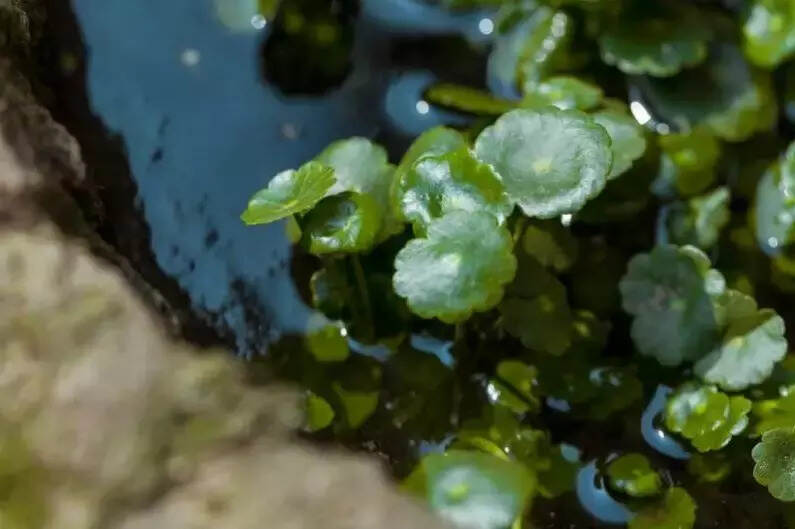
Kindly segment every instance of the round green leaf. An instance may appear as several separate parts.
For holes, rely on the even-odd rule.
[[[570,109],[589,110],[599,105],[603,97],[603,92],[600,87],[577,78],[569,76],[552,76],[538,83],[534,83],[525,87],[526,93],[521,105],[530,108],[551,105],[561,109]]]
[[[639,510],[634,517],[630,520],[628,525],[629,529],[691,529],[695,522],[696,504],[686,490],[678,487],[673,487],[666,492],[662,499]]]
[[[618,492],[637,498],[646,498],[658,495],[662,489],[662,481],[659,474],[652,468],[647,458],[641,454],[635,453],[629,453],[621,456],[609,463],[606,471],[610,486]]]
[[[613,156],[613,161],[611,170],[607,177],[610,180],[619,176],[630,169],[634,161],[638,160],[644,153],[646,149],[646,140],[643,130],[632,116],[613,110],[604,110],[592,114],[595,122],[605,128],[611,139],[611,149]]]
[[[602,190],[611,167],[610,139],[604,128],[597,124],[587,115],[575,110],[561,110],[551,107],[542,109],[523,109],[511,111],[499,118],[495,124],[485,129],[477,139],[474,149],[478,158],[492,165],[500,176],[509,197],[517,203],[528,216],[547,218],[574,212]]]
[[[549,267],[559,272],[569,269],[576,260],[578,253],[578,242],[569,229],[556,220],[537,220],[528,225],[522,237],[522,246],[525,252],[544,266]]]
[[[717,483],[724,480],[731,472],[732,468],[731,462],[728,458],[727,454],[723,452],[710,452],[703,454],[697,453],[692,455],[687,464],[687,470],[689,474],[697,478],[700,482],[709,483]]]
[[[699,67],[687,70],[672,78],[658,79],[639,79],[636,84],[641,90],[644,103],[654,110],[659,118],[685,131],[702,124],[710,128],[715,135],[729,141],[743,141],[758,131],[769,129],[776,120],[777,108],[770,77],[767,73],[756,70],[749,66],[740,50],[732,44],[716,43],[711,46],[709,58]]]
[[[704,250],[709,250],[717,243],[721,230],[730,220],[729,202],[730,196],[728,188],[721,187],[708,194],[690,199],[687,203],[675,205],[669,212],[666,224],[671,242],[682,245],[689,244],[696,246]]]
[[[409,171],[402,174],[397,193],[400,209],[405,219],[413,224],[415,233],[423,234],[430,222],[452,211],[485,212],[492,214],[501,225],[513,209],[513,205],[508,199],[499,178],[490,166],[477,160],[468,148],[460,148],[454,151],[439,155],[426,155],[415,162]]]
[[[790,0],[753,0],[746,9],[742,28],[744,47],[744,51],[751,61],[760,66],[768,68],[774,67],[793,55],[795,51],[795,4]]]
[[[401,223],[390,214],[389,202],[390,190],[395,169],[388,161],[387,154],[384,148],[375,144],[368,139],[359,137],[354,137],[334,142],[316,156],[315,160],[334,169],[336,182],[327,194],[331,195],[351,191],[369,195],[381,210],[384,223],[381,236],[385,237],[399,232],[402,227]]]
[[[381,210],[377,204],[369,195],[353,192],[346,192],[328,197],[320,202],[304,217],[302,225],[303,232],[302,243],[311,253],[318,255],[342,252],[362,252],[371,248],[374,243],[380,226]]]
[[[784,336],[785,326],[783,319],[769,308],[730,318],[721,343],[711,352],[695,364],[695,371],[704,381],[716,384],[726,391],[739,391],[762,382],[770,376],[776,363],[787,354],[787,342]]]
[[[432,509],[444,518],[461,527],[469,527],[475,529],[503,529],[512,525],[521,515],[535,488],[535,479],[524,466],[509,462],[491,455],[473,451],[451,450],[443,454],[435,453],[427,455],[406,482],[407,489],[426,497]]]
[[[681,17],[650,16],[646,14],[635,17],[631,11],[627,17],[609,26],[598,40],[602,58],[605,63],[615,66],[625,73],[633,75],[646,74],[658,77],[672,76],[686,67],[697,65],[707,57],[707,41],[710,35],[703,25],[686,20]]]
[[[752,456],[755,462],[753,475],[757,482],[767,487],[771,495],[779,500],[787,502],[795,501],[795,431],[791,425],[787,428],[782,428],[769,431],[764,434],[761,441],[755,445],[752,451]]]
[[[311,392],[307,392],[305,404],[305,428],[310,432],[315,432],[323,429],[330,425],[334,418],[335,414],[332,407],[326,400]]]
[[[309,322],[305,338],[306,343],[313,356],[320,362],[342,362],[349,356],[350,352],[347,337],[347,331],[341,324],[329,321],[323,315],[315,315]]]
[[[536,368],[515,360],[504,360],[497,365],[496,376],[491,379],[488,386],[488,394],[491,401],[495,404],[503,405],[517,413],[524,413],[536,411],[540,408],[540,402],[534,391],[537,385],[537,376],[538,372]]]
[[[651,253],[636,255],[629,263],[627,272],[619,284],[624,310],[634,316],[631,331],[632,339],[641,354],[652,356],[662,364],[668,366],[679,365],[683,360],[700,358],[705,351],[711,350],[718,338],[718,325],[711,298],[720,294],[725,288],[725,281],[720,273],[710,268],[710,260],[696,247],[664,245],[655,247]]]
[[[262,189],[252,196],[246,209],[241,216],[244,223],[251,225],[269,223],[307,210],[315,206],[327,193],[332,187],[336,181],[333,169],[325,165],[315,162],[309,162],[297,170],[287,170],[276,175],[270,182],[267,188]]]
[[[519,50],[517,68],[520,85],[528,92],[528,87],[537,83],[551,72],[562,68],[567,62],[567,52],[574,30],[574,22],[571,17],[562,11],[558,11],[542,6],[532,11],[525,24],[520,28],[521,42]]]
[[[460,85],[441,83],[432,86],[426,90],[425,95],[426,100],[432,103],[464,112],[481,115],[499,115],[515,108],[515,102],[498,98],[487,92]]]
[[[742,397],[730,397],[719,391],[713,386],[705,386],[690,382],[679,387],[674,393],[670,395],[666,404],[664,420],[668,430],[682,435],[690,440],[695,448],[701,452],[720,449],[727,445],[732,437],[742,432],[748,424],[748,413],[751,407],[751,402]]]
[[[429,224],[426,238],[411,240],[397,255],[395,261],[396,271],[393,280],[395,291],[407,300],[410,310],[424,318],[436,317],[446,322],[464,321],[472,312],[487,310],[497,304],[502,297],[504,286],[511,281],[516,271],[516,260],[512,252],[512,241],[509,233],[505,228],[498,225],[496,219],[489,213],[454,211]]]

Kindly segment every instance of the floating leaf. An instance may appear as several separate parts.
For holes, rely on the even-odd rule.
[[[334,171],[329,167],[316,162],[309,162],[297,170],[287,170],[276,175],[270,182],[267,188],[262,189],[253,195],[241,217],[244,223],[251,225],[268,223],[303,212],[313,207],[322,199],[335,183]]]
[[[744,42],[744,51],[751,61],[762,67],[771,68],[795,54],[795,4],[790,0],[753,0],[746,9],[742,30]]]
[[[517,413],[524,413],[536,411],[540,408],[540,402],[534,391],[537,384],[537,369],[522,362],[514,360],[504,360],[497,365],[496,376],[491,379],[489,383],[488,393],[493,403],[505,406]]]
[[[724,292],[725,282],[720,273],[711,269],[708,257],[695,247],[665,245],[655,247],[650,253],[637,255],[629,262],[627,274],[623,277],[619,285],[624,310],[634,316],[631,331],[632,339],[640,353],[656,358],[662,365],[675,366],[688,359],[697,359],[706,351],[710,351],[718,339],[718,324],[713,308],[712,297]]]
[[[659,501],[641,508],[629,522],[628,529],[691,529],[695,522],[696,504],[686,490],[678,487],[673,487],[667,491],[663,498]]]
[[[717,242],[721,231],[729,221],[730,217],[729,204],[730,195],[727,187],[721,187],[708,194],[692,198],[688,202],[675,205],[670,211],[666,220],[670,241],[676,244],[683,245],[690,244],[709,251]]]
[[[395,260],[394,288],[397,293],[406,299],[411,310],[424,318],[436,317],[446,322],[456,322],[467,318],[472,312],[486,310],[497,304],[502,297],[504,286],[513,279],[516,269],[516,260],[512,253],[512,242],[509,232],[503,227],[499,226],[493,216],[482,212],[473,213],[454,211],[429,224],[426,238],[412,240],[399,252]]]
[[[310,432],[316,432],[325,428],[331,424],[335,415],[334,411],[328,402],[321,397],[311,392],[307,392],[305,405],[306,409],[305,428]]]
[[[540,82],[529,85],[526,89],[526,93],[521,105],[530,108],[551,105],[561,109],[570,109],[589,110],[599,105],[603,97],[603,92],[600,87],[571,76],[552,76]]]
[[[425,456],[418,467],[406,481],[406,486],[410,491],[426,497],[432,509],[444,518],[461,527],[477,529],[503,529],[510,526],[521,516],[535,488],[535,477],[521,465],[517,465],[490,455],[473,451],[451,450],[443,454],[433,453]]]
[[[695,448],[701,452],[720,449],[728,444],[732,437],[742,432],[748,424],[748,413],[751,407],[751,402],[740,396],[730,397],[719,391],[713,386],[705,386],[691,382],[681,385],[668,399],[665,410],[665,426],[670,431],[681,434],[690,440]]]
[[[524,257],[519,260],[519,267],[514,281],[507,290],[505,298],[499,306],[502,327],[510,334],[520,339],[524,345],[530,349],[556,355],[563,354],[571,344],[572,330],[572,317],[566,297],[565,287],[536,261],[529,257]]]
[[[500,176],[509,197],[517,203],[528,216],[547,218],[577,211],[584,203],[602,190],[611,166],[610,139],[604,128],[598,125],[587,115],[575,110],[561,110],[550,107],[543,109],[523,109],[511,111],[499,118],[495,124],[485,129],[476,140],[475,151],[479,159],[492,165]]]
[[[767,487],[771,495],[779,500],[787,502],[795,501],[795,431],[791,425],[789,427],[771,430],[764,434],[761,441],[755,445],[752,451],[752,456],[755,462],[753,475],[757,482]]]
[[[350,354],[347,338],[347,331],[341,324],[327,320],[324,316],[318,315],[310,319],[305,337],[306,342],[310,351],[317,360],[321,362],[343,362]]]
[[[556,220],[536,220],[528,225],[522,237],[522,246],[525,252],[544,266],[549,267],[559,272],[567,270],[576,261],[578,253],[578,242],[569,229]]]
[[[603,110],[592,114],[595,122],[605,128],[611,139],[611,148],[613,155],[613,162],[611,170],[608,176],[608,180],[615,178],[623,174],[631,168],[634,161],[638,160],[644,153],[646,149],[646,141],[643,130],[631,115],[613,110]]]
[[[726,329],[720,344],[711,352],[695,364],[695,373],[707,382],[713,383],[728,391],[739,391],[760,383],[771,375],[774,365],[787,354],[787,342],[784,336],[785,328],[783,319],[771,309],[758,310],[753,299],[741,293],[732,291],[731,295],[721,297],[724,303],[730,303],[731,307],[720,309],[726,312]]]
[[[705,26],[685,17],[683,13],[636,13],[630,10],[626,17],[611,25],[607,29],[598,39],[602,60],[606,63],[615,66],[625,73],[632,75],[646,74],[658,77],[666,77],[674,75],[684,68],[700,64],[707,56],[707,42],[711,35]]]
[[[659,474],[652,468],[647,458],[641,454],[635,453],[629,453],[619,457],[608,464],[606,471],[610,486],[620,493],[637,498],[646,498],[658,495],[662,489],[662,481]]]
[[[513,209],[513,205],[508,199],[499,178],[490,166],[477,160],[468,148],[460,148],[440,155],[426,155],[416,161],[410,169],[402,175],[397,191],[398,204],[404,218],[413,224],[415,233],[419,235],[423,234],[430,222],[452,211],[476,212],[481,211],[492,214],[501,225]]]
[[[486,92],[464,86],[446,83],[442,83],[431,86],[425,93],[425,98],[430,102],[442,106],[469,113],[481,115],[499,115],[517,107],[515,102],[498,98]]]
[[[302,224],[303,233],[302,244],[312,253],[318,255],[343,252],[347,253],[367,251],[374,243],[380,226],[381,210],[378,205],[369,195],[353,192],[346,192],[328,197],[318,203],[304,218]]]
[[[701,66],[684,71],[675,77],[662,79],[636,79],[636,85],[640,90],[645,104],[654,109],[659,118],[682,130],[688,130],[700,124],[707,125],[716,136],[729,141],[743,141],[759,131],[769,129],[776,120],[777,108],[770,77],[767,73],[755,70],[747,64],[741,51],[732,44],[716,43],[711,46],[709,57]]]
[[[390,190],[395,169],[388,161],[387,154],[383,147],[375,144],[368,139],[359,137],[354,137],[333,142],[316,156],[315,160],[333,169],[337,181],[328,192],[329,196],[347,191],[353,191],[369,195],[378,206],[382,214],[384,224],[382,228],[382,238],[398,232],[402,229],[401,223],[390,214],[389,205]]]
[[[732,467],[731,463],[726,453],[720,452],[711,452],[703,454],[698,453],[692,454],[687,464],[687,469],[688,473],[704,483],[717,483],[723,481],[731,473]]]
[[[659,174],[655,183],[655,190],[659,195],[666,196],[677,194],[687,196],[701,193],[710,187],[716,178],[716,169],[721,153],[720,143],[710,131],[702,126],[686,133],[665,135],[658,138],[658,143],[661,150]]]

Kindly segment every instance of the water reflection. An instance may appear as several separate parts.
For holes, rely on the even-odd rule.
[[[690,455],[680,443],[669,434],[661,427],[656,424],[656,421],[663,411],[668,395],[673,391],[669,386],[659,385],[653,397],[644,411],[641,417],[641,433],[647,444],[659,452],[674,459],[685,460],[689,459]]]

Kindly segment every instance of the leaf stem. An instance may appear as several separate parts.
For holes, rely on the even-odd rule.
[[[365,275],[361,262],[357,254],[352,254],[350,258],[354,272],[357,287],[364,311],[365,322],[367,327],[367,335],[374,338],[375,332],[375,327],[373,313]]]

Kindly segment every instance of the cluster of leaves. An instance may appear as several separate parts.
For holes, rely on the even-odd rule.
[[[317,312],[300,343],[272,356],[272,364],[307,387],[307,429],[321,436],[332,433],[410,461],[396,469],[408,490],[426,497],[435,510],[459,525],[487,529],[515,527],[537,514],[538,504],[576,495],[586,456],[594,457],[607,494],[626,508],[631,529],[692,528],[702,501],[688,485],[634,445],[615,447],[595,440],[608,425],[637,433],[643,401],[662,384],[673,386],[653,427],[688,454],[687,480],[717,485],[743,466],[736,454],[756,463],[745,472],[781,501],[795,501],[795,391],[779,292],[795,292],[795,142],[787,150],[772,71],[795,54],[795,9],[789,1],[753,0],[742,10],[684,1],[600,0],[449,0],[449,8],[500,7],[488,65],[488,90],[446,83],[430,86],[424,98],[472,118],[466,128],[435,127],[418,136],[394,166],[384,148],[363,137],[337,141],[299,168],[281,173],[252,197],[242,217],[250,226],[287,218],[288,233],[301,252],[316,256],[308,297]],[[784,82],[783,107],[794,101]],[[560,420],[575,427],[557,429]]]

